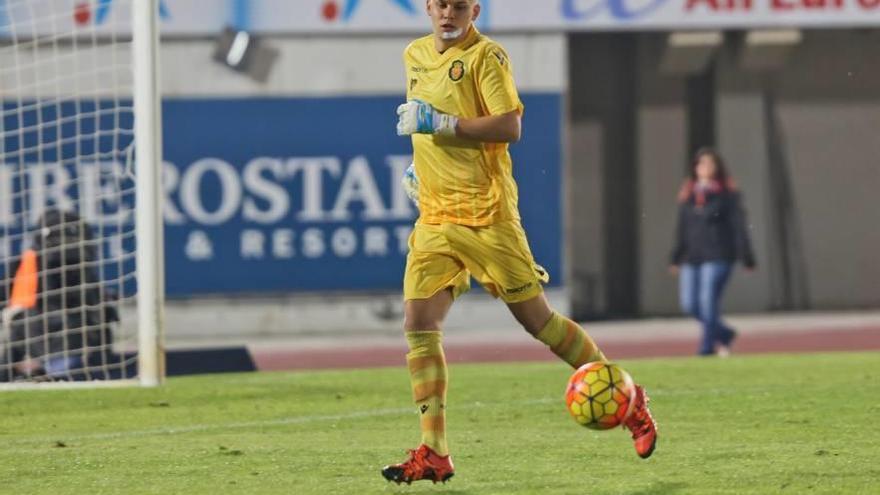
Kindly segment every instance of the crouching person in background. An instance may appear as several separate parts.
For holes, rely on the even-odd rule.
[[[106,378],[98,365],[109,357],[112,341],[111,324],[119,318],[114,304],[107,305],[98,271],[98,243],[93,239],[91,228],[75,213],[50,208],[41,218],[34,235],[32,248],[24,251],[18,261],[7,306],[2,311],[5,346],[0,351],[0,382],[23,380],[81,380]]]

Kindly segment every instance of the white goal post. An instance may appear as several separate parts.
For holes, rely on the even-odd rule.
[[[0,268],[2,320],[0,339],[0,390],[31,388],[69,388],[129,385],[157,386],[164,381],[164,259],[163,255],[161,107],[159,81],[159,0],[0,0]]]
[[[145,386],[157,386],[164,378],[163,330],[164,326],[164,291],[163,220],[161,210],[163,197],[161,188],[162,170],[161,117],[159,78],[159,0],[134,0],[133,19],[134,109],[135,115],[136,163],[136,220],[138,291],[138,364],[140,383]]]

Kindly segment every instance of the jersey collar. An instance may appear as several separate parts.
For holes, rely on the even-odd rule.
[[[475,26],[471,23],[467,34],[461,41],[450,47],[443,54],[437,53],[435,49],[434,52],[436,55],[435,61],[438,67],[439,66],[452,59],[459,57],[469,48],[479,41],[481,34]]]

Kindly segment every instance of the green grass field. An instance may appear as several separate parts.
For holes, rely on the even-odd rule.
[[[304,373],[263,373],[203,376],[169,380],[167,386],[157,389],[14,392],[2,394],[0,492],[12,494],[103,494],[126,493],[185,494],[359,494],[363,493],[534,494],[878,493],[880,489],[880,426],[880,354],[848,354],[629,361],[622,363],[648,389],[661,435],[655,455],[647,461],[637,458],[625,431],[593,432],[577,426],[565,410],[561,394],[569,371],[558,364],[452,365],[448,422],[457,475],[448,485],[390,485],[378,475],[382,464],[403,459],[403,450],[418,444],[417,417],[411,404],[405,368]]]

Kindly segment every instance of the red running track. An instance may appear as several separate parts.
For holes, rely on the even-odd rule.
[[[880,350],[880,328],[855,328],[804,331],[766,332],[740,336],[735,345],[734,352],[738,354],[771,353],[791,353]],[[402,337],[400,346],[321,349],[317,350],[273,349],[251,351],[258,370],[276,370],[352,368],[405,365],[406,350]],[[447,358],[450,362],[466,363],[471,362],[496,362],[543,361],[557,359],[541,343],[485,343],[475,342],[468,344],[449,344],[445,346]],[[694,355],[697,343],[690,339],[671,339],[618,340],[599,343],[606,355],[615,359],[648,358]]]

